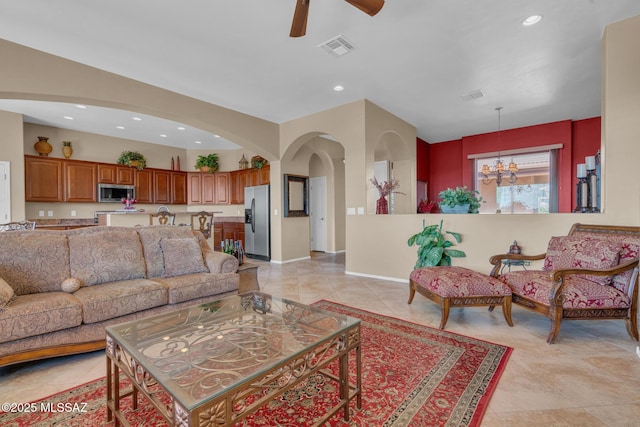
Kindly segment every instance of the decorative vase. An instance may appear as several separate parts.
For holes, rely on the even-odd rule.
[[[71,145],[64,145],[62,148],[62,152],[65,158],[67,158],[67,159],[71,157],[73,153],[73,149]]]
[[[51,145],[48,141],[49,137],[38,136],[38,141],[34,144],[34,148],[39,155],[42,156],[48,156],[50,152],[51,153],[53,149]]]
[[[467,205],[457,205],[453,207],[451,207],[447,205],[440,205],[440,209],[443,214],[462,214],[469,213],[470,204],[465,204]]]
[[[377,200],[376,207],[376,214],[388,214],[388,203],[386,198],[382,196]]]
[[[202,172],[206,172],[209,173],[211,172],[211,168],[207,166],[201,166],[200,168],[199,166],[199,170]]]
[[[130,160],[128,163],[129,166],[132,167],[137,168],[139,164],[139,161],[137,160]]]

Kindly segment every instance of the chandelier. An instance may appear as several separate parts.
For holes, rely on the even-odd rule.
[[[481,173],[483,177],[482,182],[487,185],[494,181],[498,187],[502,185],[503,178],[507,179],[512,186],[516,181],[518,168],[517,164],[511,161],[506,168],[500,156],[501,136],[501,111],[503,107],[498,107],[494,109],[498,112],[498,158],[492,166],[485,164],[482,166]]]

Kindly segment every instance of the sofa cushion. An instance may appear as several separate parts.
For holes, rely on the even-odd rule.
[[[0,277],[0,312],[14,297],[14,291],[12,287],[8,285],[9,284]]]
[[[15,297],[11,304],[5,307],[0,313],[0,343],[11,341],[73,327],[80,325],[82,321],[82,308],[79,302],[72,296],[63,292],[45,292],[47,293],[20,295]]]
[[[158,226],[139,226],[135,228],[139,234],[143,248],[147,274],[147,278],[161,277],[164,272],[164,259],[162,249],[160,243],[162,239],[187,238],[193,238],[194,236],[190,228],[177,226]]]
[[[81,304],[83,311],[83,323],[89,323],[98,322],[132,313],[167,304],[168,300],[166,287],[157,282],[145,279],[136,279],[103,284],[81,288],[73,294]]]
[[[565,284],[562,291],[563,301],[563,308],[629,308],[631,299],[624,293],[611,286],[604,286],[576,275],[565,277]],[[554,284],[548,271],[523,271],[504,273],[499,279],[509,285],[513,293],[541,303],[545,305],[550,305],[550,293]]]
[[[168,278],[160,278],[154,279],[167,287],[168,291],[169,304],[175,304],[197,298],[216,295],[237,290],[239,285],[239,275],[235,273],[219,273],[215,274],[209,273],[200,273]]]
[[[587,269],[607,269],[618,265],[619,259],[620,246],[618,243],[609,241],[604,239],[593,239],[582,236],[562,236],[560,237],[552,237],[549,243],[543,269],[547,271],[558,269],[580,268]],[[612,276],[578,275],[578,276],[603,285],[609,285],[612,281]]]
[[[69,249],[65,232],[42,231],[35,233],[31,231],[17,231],[15,232],[0,233],[0,276],[13,288],[15,295],[60,291],[61,283],[70,276],[69,263]]]
[[[208,271],[204,263],[199,241],[194,237],[189,238],[162,239],[160,243],[163,254],[163,260],[164,268],[163,277],[171,277],[190,274],[206,272]]]
[[[69,234],[71,276],[79,279],[87,286],[104,283],[141,278],[145,278],[145,266],[142,249],[139,237],[136,231],[132,229],[114,229],[94,233],[80,234]]]

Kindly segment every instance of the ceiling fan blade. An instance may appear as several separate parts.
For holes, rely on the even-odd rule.
[[[290,37],[300,37],[305,35],[306,31],[307,20],[310,0],[297,0],[290,33]]]
[[[344,0],[346,1],[369,15],[372,16],[376,15],[382,8],[384,4],[384,0]]]

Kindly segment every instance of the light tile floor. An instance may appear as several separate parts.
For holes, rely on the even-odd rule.
[[[507,326],[498,307],[492,314],[484,308],[452,309],[446,330],[513,347],[513,352],[482,422],[482,426],[640,426],[640,360],[635,353],[638,343],[631,340],[622,321],[565,321],[554,345],[545,344],[550,321],[514,305],[512,315],[515,327]],[[263,291],[307,303],[324,299],[434,327],[439,326],[440,310],[436,305],[419,295],[408,305],[408,284],[354,276],[344,274],[344,255],[316,254],[310,260],[280,265],[260,262],[259,279]],[[104,351],[0,368],[0,402],[26,402],[41,398],[103,376],[106,368]]]

